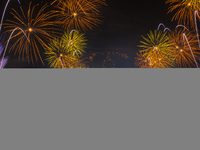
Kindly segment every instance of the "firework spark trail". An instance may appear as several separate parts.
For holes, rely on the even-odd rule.
[[[151,64],[151,59],[149,58],[148,59],[148,60]]]
[[[164,27],[163,33],[164,32],[167,30],[171,32],[171,30],[170,29],[165,27],[164,24],[160,23],[158,26],[157,30],[159,30],[161,25]],[[184,27],[187,31],[188,29],[183,25],[177,25],[176,28],[180,27]]]
[[[60,58],[59,60],[61,63],[63,68],[65,68]]]
[[[165,25],[162,23],[161,22],[158,26],[157,30],[159,30],[161,25],[165,28]]]
[[[78,32],[74,29],[72,30],[71,31],[69,35],[71,35],[73,31],[74,32]]]
[[[70,31],[72,32],[69,33],[70,36],[73,32],[78,32],[74,29]],[[72,41],[73,43],[73,40],[70,40],[68,43],[68,47]]]
[[[8,59],[8,57],[5,58],[5,59],[1,61],[2,65],[0,68],[1,69],[3,69],[7,63]]]
[[[200,48],[200,44],[198,32],[197,25],[196,15],[198,15],[199,19],[200,17],[197,10],[194,12],[195,26],[197,36],[198,44],[199,44],[199,48]]]
[[[76,51],[77,51],[81,54],[82,54],[80,50],[76,50],[74,51],[72,56],[74,56]]]
[[[30,42],[24,31],[19,27],[16,27],[11,33],[5,48],[3,56],[1,62],[0,69],[2,66],[2,64],[5,54],[6,51],[11,38],[15,30],[19,29],[23,32],[29,43],[30,43]]]
[[[69,33],[70,36],[73,32],[78,32],[74,29],[70,31],[72,32]],[[74,41],[70,40],[68,43],[68,47],[70,43]]]
[[[176,28],[181,27],[182,27],[189,31],[184,25],[177,25]]]
[[[188,32],[189,30],[183,25],[177,25],[176,28],[181,27],[185,28]],[[185,44],[185,40],[183,38],[184,46]]]
[[[161,25],[164,27],[164,31],[163,29],[164,33],[167,29],[168,30],[171,32],[169,28],[166,28],[164,24],[162,23],[161,22],[158,26],[157,30],[159,30]]]
[[[152,65],[150,57],[148,57],[148,61],[150,65]]]
[[[68,48],[71,42],[72,44],[73,42],[71,39],[68,43]]]
[[[164,33],[167,29],[170,33],[172,31],[168,28],[166,28],[163,30]]]
[[[154,52],[156,50],[158,53],[158,47],[154,47],[153,50]]]
[[[8,58],[7,56],[3,61],[2,63],[2,67],[1,65],[0,69],[5,68],[3,67],[7,64]],[[4,47],[2,43],[4,42],[0,42],[0,57],[2,53],[5,46]],[[1,36],[0,39],[2,41],[4,41],[4,36]]]
[[[184,32],[183,35],[183,40],[186,40],[192,55],[194,60],[197,67],[198,68],[199,68],[197,64],[196,60],[194,56],[191,48],[187,38]]]
[[[4,9],[1,20],[0,27],[0,32],[1,30],[3,21],[6,10],[8,5],[10,1],[11,0],[8,0],[5,7],[4,8]],[[19,4],[21,5],[20,1],[18,0]]]
[[[0,42],[0,57],[2,53],[5,46],[4,47],[3,42]],[[0,41],[4,41],[5,37],[4,35],[3,37],[3,33],[0,37]]]

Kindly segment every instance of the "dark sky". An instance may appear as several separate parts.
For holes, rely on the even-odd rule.
[[[89,57],[92,53],[100,51],[114,51],[127,54],[130,57],[126,60],[120,57],[112,58],[115,62],[117,68],[134,68],[134,61],[136,54],[140,49],[136,46],[140,44],[140,40],[142,40],[141,35],[145,35],[151,30],[157,29],[158,24],[161,23],[166,24],[164,25],[172,30],[175,26],[175,22],[171,22],[171,19],[174,13],[167,14],[168,9],[169,5],[165,4],[165,0],[141,0],[137,1],[127,0],[107,0],[107,6],[103,6],[100,11],[103,17],[102,19],[103,23],[93,31],[86,32],[86,36],[88,40],[87,44],[88,44],[86,51],[85,57]],[[26,68],[33,67],[32,65],[28,65],[27,61],[18,61],[16,56],[15,58],[8,53],[6,53],[10,58],[8,63],[4,68],[15,68],[17,67],[22,68]],[[9,12],[13,6],[16,10],[19,6],[16,0],[11,0],[5,16],[4,21],[7,19],[10,19]],[[0,0],[0,13],[4,12],[2,6],[5,6],[7,0]],[[101,67],[101,60],[100,61],[95,63],[90,63],[90,67]],[[40,63],[36,63],[34,67],[38,68],[49,67],[45,61],[45,67]],[[32,0],[20,0],[22,4],[26,5]],[[34,0],[34,3],[39,3],[42,1]],[[42,55],[43,59],[45,59],[45,55]],[[44,0],[45,2],[50,0]]]

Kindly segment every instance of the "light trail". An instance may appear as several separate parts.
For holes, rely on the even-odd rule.
[[[197,67],[198,69],[199,67],[198,66],[195,58],[191,48],[187,38],[184,32],[183,34],[183,40],[186,40],[192,55],[194,60]]]
[[[162,23],[161,22],[158,26],[157,30],[159,30],[161,25],[165,28],[164,29],[163,31],[165,32],[167,30],[171,31],[170,32],[172,31],[168,28],[166,28],[164,24]]]
[[[76,51],[77,51],[81,54],[82,54],[80,50],[76,50],[74,51],[72,56],[74,57]]]
[[[78,32],[74,29],[72,30],[71,31],[69,35],[71,35],[73,31],[74,32]]]
[[[60,58],[59,60],[61,63],[63,68],[65,68]]]
[[[177,25],[176,28],[181,27],[182,27],[189,31],[184,25]]]

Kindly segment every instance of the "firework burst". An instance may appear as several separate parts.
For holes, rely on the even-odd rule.
[[[154,30],[154,32],[150,30],[150,34],[147,34],[148,38],[142,36],[144,40],[145,41],[139,41],[143,44],[138,46],[144,49],[140,50],[140,54],[137,54],[138,57],[136,57],[136,66],[141,66],[146,67],[146,63],[148,64],[149,62],[149,67],[152,68],[164,68],[173,67],[173,63],[174,51],[170,49],[170,46],[173,44],[169,42],[170,38],[166,31],[165,32]],[[138,61],[142,61],[141,63]],[[147,60],[148,62],[148,63],[146,62]]]
[[[67,34],[65,33],[61,39],[57,38],[54,38],[47,46],[45,54],[47,54],[47,60],[50,66],[50,67],[57,68],[85,68],[84,59],[81,59],[80,57],[73,55],[75,51],[75,48],[79,48],[82,51],[84,51],[82,47],[86,45],[86,43],[84,43],[84,40],[80,40],[83,36],[78,40],[77,38],[71,38],[71,34]],[[72,42],[74,43],[71,43]]]
[[[171,63],[169,63],[166,59],[161,57],[161,56],[154,54],[156,55],[150,55],[147,59],[147,56],[146,58],[143,51],[143,53],[141,52],[137,53],[136,52],[137,57],[135,57],[135,66],[141,68],[169,68],[169,66],[172,66]]]
[[[105,1],[101,0],[57,0],[52,3],[57,2],[58,2],[56,6],[54,7],[58,10],[53,10],[57,17],[56,22],[58,24],[64,29],[68,31],[74,29],[82,30],[85,31],[92,30],[96,27],[101,23],[101,20],[99,19],[101,16],[99,13],[99,8],[103,5],[105,5]]]
[[[30,1],[29,6],[27,13],[26,14],[20,5],[20,8],[21,12],[19,13],[15,10],[13,8],[13,12],[11,12],[14,18],[13,20],[7,20],[5,28],[8,30],[5,32],[12,32],[13,28],[19,27],[23,29],[27,36],[30,41],[30,44],[27,40],[22,31],[20,31],[16,34],[11,37],[13,38],[17,38],[17,39],[14,44],[13,44],[9,50],[9,52],[13,50],[15,50],[14,56],[18,51],[19,55],[19,60],[21,56],[22,58],[23,60],[24,58],[25,53],[29,63],[30,65],[30,61],[31,59],[33,66],[34,64],[33,58],[36,58],[35,59],[37,63],[39,58],[43,64],[44,65],[42,58],[40,53],[39,46],[45,49],[46,47],[45,41],[48,41],[54,37],[58,33],[59,29],[55,28],[54,27],[54,23],[48,20],[55,16],[53,16],[52,12],[43,12],[47,9],[48,5],[46,4],[39,10],[37,14],[35,14],[35,7],[39,5],[38,4],[31,7],[31,3]]]
[[[172,5],[169,8],[168,13],[172,12],[172,11],[176,10],[176,12],[173,17],[172,20],[172,21],[174,20],[178,21],[178,24],[182,24],[189,27],[195,28],[194,14],[195,10],[200,11],[200,4],[199,0],[167,0],[166,3]]]
[[[117,52],[111,51],[113,52],[104,51],[106,52],[97,52],[92,54],[89,58],[90,61],[94,61],[94,58],[98,57],[98,60],[100,56],[104,56],[102,63],[102,68],[115,68],[115,64],[114,60],[111,59],[118,56],[124,57],[126,61],[126,59],[130,56],[127,56],[127,54]]]
[[[195,67],[195,63],[194,59],[192,55],[193,52],[195,59],[198,59],[198,57],[200,54],[200,52],[198,48],[198,41],[194,32],[192,31],[188,31],[184,29],[180,30],[177,29],[173,32],[171,32],[171,39],[172,45],[171,49],[175,52],[175,56],[174,60],[176,67],[184,68],[188,68]],[[184,39],[183,32],[187,38],[188,42],[188,44]],[[191,52],[192,49],[192,54]],[[190,49],[191,47],[191,51]]]
[[[74,56],[76,55],[79,56],[83,53],[85,53],[84,49],[85,49],[87,44],[86,41],[87,41],[84,33],[80,33],[79,31],[73,30],[70,32],[68,32],[64,33],[63,37],[62,38],[62,42],[69,47],[70,47],[69,52],[70,53]]]

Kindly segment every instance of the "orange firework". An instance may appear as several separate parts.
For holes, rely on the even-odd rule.
[[[169,67],[171,64],[171,62],[166,60],[167,59],[160,57],[162,56],[160,56],[156,54],[148,56],[150,57],[145,57],[144,52],[138,52],[140,53],[136,53],[137,57],[135,57],[135,66],[141,68],[169,68]]]
[[[25,13],[20,5],[20,8],[21,12],[19,13],[15,10],[13,8],[13,12],[10,13],[15,17],[11,20],[6,20],[8,21],[4,24],[7,25],[4,27],[8,30],[5,32],[12,32],[13,28],[19,27],[23,29],[27,36],[30,41],[30,44],[27,40],[24,34],[20,31],[16,34],[11,37],[17,39],[11,47],[9,51],[10,52],[11,50],[15,50],[14,56],[18,51],[19,55],[19,60],[21,55],[22,55],[22,59],[24,59],[24,54],[27,54],[26,55],[30,64],[29,59],[31,59],[33,66],[34,64],[33,57],[38,63],[38,58],[40,59],[44,66],[44,64],[40,54],[39,45],[45,49],[46,47],[46,42],[44,41],[48,41],[47,42],[54,37],[55,37],[55,34],[58,34],[60,30],[57,28],[55,28],[54,24],[52,21],[48,21],[53,17],[54,17],[52,12],[44,12],[48,6],[46,3],[36,14],[35,7],[39,5],[36,5],[32,7],[31,8],[31,3],[30,1],[28,11]]]
[[[175,55],[174,60],[176,67],[187,68],[187,67],[192,68],[190,67],[195,67],[195,63],[194,59],[192,55],[193,52],[195,59],[198,59],[198,57],[200,54],[200,52],[198,46],[198,41],[197,41],[195,33],[191,31],[186,31],[185,29],[181,29],[181,30],[176,29],[175,31],[171,33],[171,39],[172,45],[171,49],[175,52],[174,55]],[[183,33],[185,34],[188,41],[188,44],[185,38],[184,40]]]
[[[56,14],[57,17],[56,22],[59,25],[64,29],[70,31],[68,30],[76,29],[86,31],[91,30],[98,26],[101,22],[100,18],[99,9],[102,5],[106,5],[104,0],[57,0],[52,3],[57,2],[58,2],[56,6],[54,7],[58,10],[53,10],[52,12]]]
[[[102,63],[102,67],[105,68],[115,68],[115,64],[114,60],[111,59],[115,57],[113,56],[120,56],[125,58],[125,60],[130,56],[127,56],[127,54],[117,52],[111,51],[113,52],[104,51],[106,52],[97,52],[92,54],[89,58],[90,61],[95,61],[94,58],[97,57],[98,57],[97,59],[101,58],[100,57],[103,59]],[[102,56],[103,56],[105,57],[101,57]],[[106,54],[106,58],[105,56]]]
[[[135,57],[135,66],[141,68],[150,68],[150,61],[147,61],[149,60],[145,58],[147,57],[144,57],[142,52],[138,52],[140,53],[136,53],[137,57]]]
[[[195,10],[200,11],[200,4],[199,0],[167,0],[166,3],[172,5],[169,8],[168,14],[169,13],[175,10],[176,10],[176,12],[172,19],[172,21],[175,20],[179,21],[178,22],[178,24],[182,24],[186,26],[194,28],[195,27],[194,14]]]

